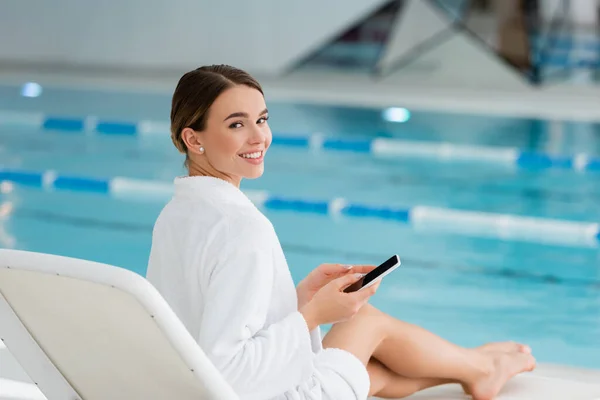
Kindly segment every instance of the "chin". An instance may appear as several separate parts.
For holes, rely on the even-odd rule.
[[[245,171],[247,172],[243,175],[245,179],[256,179],[261,177],[264,173],[264,167],[261,166],[260,168],[255,168],[249,171]]]

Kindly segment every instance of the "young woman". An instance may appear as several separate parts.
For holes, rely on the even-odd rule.
[[[239,189],[241,180],[258,178],[264,173],[264,162],[272,137],[268,124],[268,113],[260,84],[245,72],[228,65],[202,67],[187,73],[180,79],[172,99],[171,122],[172,140],[178,150],[186,155],[187,176],[175,178],[174,196],[161,212],[155,224],[147,277],[161,293],[211,360],[242,399],[315,399],[364,400],[370,395],[388,398],[404,397],[422,389],[446,383],[458,383],[477,400],[492,400],[508,380],[516,374],[534,369],[535,361],[528,347],[511,342],[488,344],[476,349],[462,348],[416,326],[395,319],[367,304],[379,285],[357,292],[344,294],[343,290],[373,266],[348,267],[337,264],[321,264],[295,287],[283,252],[272,224]],[[332,323],[332,328],[322,340],[318,325]]]

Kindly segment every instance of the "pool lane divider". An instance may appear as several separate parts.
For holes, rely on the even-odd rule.
[[[593,222],[573,221],[557,219],[552,219],[435,207],[420,205],[409,207],[356,203],[344,198],[322,199],[298,198],[273,194],[265,191],[245,190],[245,194],[260,208],[268,210],[276,210],[325,215],[336,217],[365,218],[409,224],[417,228],[430,229],[504,239],[519,239],[536,242],[557,243],[572,245],[596,246],[600,241],[600,224]],[[115,177],[110,179],[65,175],[52,171],[39,172],[10,169],[0,169],[0,193],[8,193],[12,184],[35,187],[50,191],[59,190],[101,194],[115,198],[138,199],[154,201],[166,201],[173,195],[173,182],[132,179],[124,177]]]
[[[293,135],[274,133],[273,146],[288,147],[323,151],[368,154],[381,157],[428,159],[442,161],[457,161],[503,165],[529,170],[560,169],[572,170],[583,172],[600,171],[600,157],[586,154],[564,155],[526,151],[513,147],[478,146],[438,142],[414,141],[390,138],[366,138],[360,139],[344,137],[331,137],[318,133]],[[81,118],[68,117],[29,112],[0,111],[0,126],[8,126],[48,131],[83,132],[105,135],[136,136],[169,135],[169,122],[144,120],[135,122],[103,119],[92,116]]]

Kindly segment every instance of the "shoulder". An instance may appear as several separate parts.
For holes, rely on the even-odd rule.
[[[174,237],[187,238],[185,242],[190,243],[189,237],[193,237],[194,248],[203,248],[212,258],[217,255],[244,248],[253,247],[263,250],[271,248],[277,239],[273,226],[266,216],[253,205],[243,206],[222,202],[204,201],[200,199],[192,199],[180,198],[171,200],[162,210],[155,223],[153,236],[163,238],[168,237],[171,243]]]
[[[271,244],[276,237],[276,235],[272,224],[259,210],[244,207],[232,210],[222,215],[226,231],[222,232],[226,236],[228,240],[233,240],[234,243],[246,243],[255,245],[264,248],[264,245]]]
[[[223,216],[223,223],[218,231],[215,231],[215,243],[210,252],[210,259],[214,261],[206,277],[207,283],[221,276],[234,276],[238,279],[242,279],[255,284],[257,279],[264,280],[260,284],[264,284],[272,278],[274,270],[274,261],[275,247],[278,242],[271,224],[266,218],[253,213],[249,214],[236,211]]]

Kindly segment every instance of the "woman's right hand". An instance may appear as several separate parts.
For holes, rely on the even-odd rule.
[[[311,331],[319,325],[340,322],[352,318],[378,289],[380,282],[378,282],[368,288],[358,291],[345,294],[344,289],[363,277],[363,274],[350,274],[333,280],[321,288],[305,306],[300,311],[304,317],[308,326]]]

